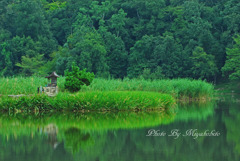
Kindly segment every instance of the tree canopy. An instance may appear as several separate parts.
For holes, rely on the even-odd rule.
[[[240,2],[236,0],[206,1],[200,0],[134,0],[130,1],[120,0],[96,0],[92,1],[84,0],[26,0],[22,1],[18,0],[1,0],[0,5],[0,76],[6,76],[21,75],[25,76],[32,75],[43,75],[52,70],[56,71],[63,75],[65,70],[70,69],[74,61],[81,69],[86,68],[88,72],[93,72],[97,77],[128,78],[146,77],[148,72],[150,74],[149,78],[186,78],[205,79],[209,81],[222,78],[239,79],[239,59],[237,55],[239,47],[239,37],[235,35],[240,35]]]
[[[238,79],[240,79],[240,37],[238,34],[237,37],[234,38],[235,44],[234,43],[233,48],[227,48],[227,59],[225,64],[222,70],[224,74],[228,75],[231,80]]]

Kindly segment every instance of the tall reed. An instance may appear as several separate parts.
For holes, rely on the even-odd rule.
[[[8,95],[15,94],[15,95],[20,94],[33,94],[37,93],[37,88],[41,86],[45,87],[48,83],[48,81],[46,78],[36,77],[32,76],[34,77],[20,77],[4,78],[0,78],[0,94],[4,95]],[[64,89],[64,83],[65,79],[64,77],[60,77],[58,80],[58,85],[60,89]]]
[[[76,94],[64,93],[60,93],[55,97],[52,98],[45,95],[40,95],[28,96],[17,98],[12,98],[4,97],[0,98],[0,110],[6,110],[13,109],[18,111],[39,110],[73,110],[71,111],[80,110],[143,110],[164,108],[168,108],[175,105],[175,100],[171,95],[152,92],[130,91],[118,91],[100,92],[95,91],[91,92],[80,92]]]
[[[176,98],[180,99],[185,98],[208,98],[212,96],[214,91],[214,87],[213,85],[203,81],[199,80],[180,79],[166,80],[155,80],[151,81],[147,80],[131,79],[117,80],[95,79],[91,85],[89,86],[84,86],[81,91],[150,91],[164,93],[170,94]]]
[[[178,99],[199,99],[204,98],[204,99],[208,98],[212,96],[214,91],[214,86],[206,82],[199,80],[180,79],[166,80],[157,80],[149,81],[151,80],[129,79],[120,80],[118,79],[107,79],[109,80],[103,79],[98,78],[93,80],[92,84],[89,86],[83,86],[81,90],[82,92],[85,91],[149,91],[163,93],[171,94],[173,96]],[[22,77],[17,77],[15,78],[0,78],[0,94],[4,95],[11,94],[33,94],[37,93],[37,89],[39,86],[43,86],[47,85],[47,78],[31,77],[26,78]],[[58,85],[61,92],[65,92],[64,87],[65,77],[58,78]]]

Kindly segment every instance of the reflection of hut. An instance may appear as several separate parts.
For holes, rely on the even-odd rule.
[[[55,149],[58,145],[59,144],[57,138],[58,130],[57,126],[53,124],[48,124],[50,125],[45,126],[43,130],[44,133],[47,134],[48,138],[48,143]]]
[[[49,96],[55,96],[58,92],[57,82],[57,78],[59,78],[59,76],[55,73],[57,72],[52,72],[52,74],[49,74],[51,75],[45,77],[46,79],[47,77],[49,81],[49,85],[48,83],[47,87],[44,87],[44,92]]]
[[[45,77],[46,79],[47,77],[49,81],[51,78],[51,83],[47,85],[49,86],[47,87],[56,87],[57,85],[57,78],[59,78],[59,76],[55,73],[57,72],[52,72],[52,74],[50,74],[50,75]]]

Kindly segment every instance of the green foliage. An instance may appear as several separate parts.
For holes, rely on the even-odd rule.
[[[24,0],[26,1],[9,1],[6,6],[7,11],[6,15],[5,15],[7,19],[11,19],[10,21],[6,22],[7,27],[10,32],[11,32],[13,36],[17,36],[17,35],[21,37],[24,36],[28,37],[29,36],[35,40],[41,35],[42,36],[50,38],[51,37],[51,33],[49,29],[49,26],[47,22],[44,14],[44,10],[41,4],[40,0],[33,1],[29,0]]]
[[[164,93],[170,94],[175,97],[173,98],[182,99],[186,101],[189,100],[196,100],[205,101],[210,98],[212,97],[214,90],[214,86],[213,85],[203,81],[199,80],[180,79],[166,80],[167,79],[159,80],[154,80],[150,81],[150,80],[131,79],[117,80],[95,79],[90,86],[86,87],[86,86],[83,87],[81,91],[148,91]]]
[[[71,92],[76,92],[80,90],[83,85],[89,86],[93,80],[95,76],[94,75],[93,73],[87,72],[86,73],[86,69],[82,70],[78,70],[80,69],[76,66],[74,64],[72,67],[72,71],[70,72],[67,71],[66,74],[66,80],[64,85],[65,87],[65,89],[69,90]]]
[[[218,71],[216,65],[214,61],[214,57],[212,55],[208,55],[204,52],[203,48],[199,47],[196,47],[191,58],[191,59],[193,63],[193,67],[191,69],[195,79],[201,79],[208,78],[206,79],[211,80],[210,78],[212,78],[216,75]]]
[[[142,73],[145,68],[150,68],[151,70],[156,63],[154,62],[156,61],[153,56],[155,46],[157,39],[156,37],[146,35],[142,37],[142,39],[136,42],[133,48],[131,48],[131,52],[129,56],[129,60],[128,75],[131,78],[137,77],[142,74]]]
[[[80,149],[84,149],[85,146],[91,144],[89,145],[93,144],[92,145],[94,144],[92,139],[91,138],[89,133],[85,133],[87,134],[81,132],[78,128],[70,128],[68,129],[64,132],[65,136],[65,146],[68,148],[70,148],[73,154],[77,153]]]
[[[59,73],[63,74],[66,69],[70,70],[73,62],[81,65],[81,69],[85,68],[89,71],[94,73],[97,77],[110,78],[137,78],[143,75],[150,74],[151,79],[164,77],[167,78],[190,78],[205,79],[210,82],[222,77],[221,69],[224,65],[229,51],[233,44],[232,40],[232,36],[240,33],[240,10],[237,0],[208,1],[200,0],[189,1],[177,0],[134,0],[130,1],[118,0],[97,0],[91,1],[83,0],[79,1],[75,0],[33,0],[18,1],[10,0],[3,0],[0,4],[0,43],[2,46],[0,50],[0,73],[2,76],[25,75],[31,75],[37,72],[44,74],[55,69]],[[234,68],[238,68],[238,64],[234,63],[231,68],[227,65],[223,68],[222,72],[231,77],[231,79],[237,79],[239,74]],[[38,65],[28,66],[32,71],[23,70],[24,64],[23,59],[40,60],[40,62],[45,62]],[[153,76],[160,69],[161,73],[157,76]],[[42,59],[39,59],[39,55],[43,55]]]
[[[150,80],[159,79],[163,79],[165,77],[163,73],[162,74],[162,69],[161,67],[157,67],[156,71],[152,72],[151,71],[150,69],[146,68],[142,71],[144,72],[138,77],[141,79]]]
[[[40,73],[40,69],[44,63],[43,59],[43,55],[38,55],[34,57],[24,56],[22,56],[21,63],[17,63],[16,66],[20,67],[21,69],[22,74],[25,76],[30,76],[36,74],[34,75],[39,75]]]
[[[108,77],[110,72],[111,77],[122,78],[128,75],[130,77],[137,77],[142,74],[143,70],[147,67],[153,74],[159,66],[166,77],[171,78],[190,76],[191,61],[188,53],[181,57],[180,53],[187,53],[186,50],[193,50],[195,47],[188,49],[190,39],[196,40],[197,46],[203,47],[207,54],[212,53],[217,59],[218,67],[221,67],[221,63],[223,58],[223,45],[217,42],[214,33],[210,33],[211,26],[209,22],[218,23],[212,19],[217,14],[218,10],[212,10],[203,4],[196,1],[191,2],[177,1],[179,2],[172,1],[168,3],[164,1],[143,1],[123,2],[121,6],[118,1],[90,1],[78,2],[74,0],[68,1],[61,0],[55,1],[37,0],[32,3],[28,1],[21,2],[3,1],[7,8],[1,11],[1,16],[3,20],[0,27],[8,34],[3,35],[4,39],[13,39],[9,35],[24,37],[29,36],[40,44],[34,44],[38,48],[32,48],[33,52],[40,54],[44,54],[44,58],[49,61],[50,54],[54,49],[54,41],[51,36],[51,32],[64,49],[65,55],[57,54],[53,61],[50,65],[44,67],[46,72],[50,68],[57,68],[62,67],[60,74],[66,69],[70,69],[70,64],[75,60],[85,68],[94,73],[100,77]],[[26,56],[27,50],[19,51],[19,47],[13,42],[12,50],[18,49],[18,56],[14,56],[9,64],[16,64],[21,63],[22,56]],[[228,15],[228,10],[238,13],[235,7],[233,7],[234,1],[225,4],[225,8],[223,15],[226,21],[230,21]],[[13,66],[14,73],[22,73],[18,66]],[[237,27],[229,27],[229,30],[237,32]],[[151,39],[147,45],[146,38],[147,36]],[[218,43],[220,47],[212,47],[212,45]],[[26,13],[29,18],[22,20]],[[139,65],[135,58],[142,60]],[[221,56],[216,56],[216,53],[221,53]],[[161,35],[165,35],[161,38],[156,38]],[[10,20],[10,16],[15,18]],[[156,35],[156,37],[151,37],[151,35]],[[126,62],[128,58],[129,64]],[[1,70],[5,69],[5,65]],[[207,77],[203,75],[199,77]],[[18,25],[17,29],[14,27]]]
[[[66,3],[68,2],[64,1],[66,2],[54,1],[50,3],[45,0],[41,0],[43,4],[45,9],[49,11],[53,11],[58,9],[65,8],[66,7]]]
[[[120,31],[123,31],[124,29],[126,18],[127,13],[125,13],[123,9],[120,9],[117,14],[113,14],[111,18],[110,19],[110,24],[111,22],[110,28],[113,29],[113,30],[118,38],[120,34]]]
[[[228,132],[226,137],[229,142],[233,143],[234,147],[234,151],[236,151],[239,155],[240,153],[240,139],[237,134],[239,133],[238,123],[240,119],[238,115],[239,113],[239,108],[238,110],[239,104],[231,103],[230,103],[232,108],[230,109],[229,114],[227,114],[223,115],[223,119],[225,123],[226,127],[226,128]]]
[[[171,95],[178,99],[182,99],[189,100],[193,99],[198,100],[205,100],[213,96],[214,89],[213,85],[200,80],[179,79],[171,80],[156,80],[132,79],[126,79],[122,80],[114,79],[108,79],[110,80],[95,78],[89,86],[80,86],[82,91],[141,91],[150,91],[155,92],[166,93]],[[44,86],[48,83],[46,78],[32,77],[25,78],[21,77],[17,77],[15,78],[0,78],[0,94],[6,95],[9,94],[36,94],[38,86]],[[58,86],[60,91],[64,91],[65,77],[60,77],[58,80]]]
[[[223,73],[228,75],[230,80],[240,79],[240,35],[237,35],[234,39],[235,43],[233,47],[234,48],[227,48],[227,60],[223,68],[222,69]]]
[[[145,35],[142,39],[136,42],[133,48],[131,48],[131,52],[129,58],[128,76],[131,78],[137,77],[142,74],[144,69],[147,68],[151,70],[151,72],[154,72],[160,69],[161,69],[163,75],[168,78],[173,78],[180,77],[184,72],[183,67],[179,63],[183,62],[181,54],[182,47],[176,42],[172,36],[158,37],[149,36]]]
[[[0,44],[0,76],[8,76],[12,75],[13,64],[12,63],[12,54],[11,52],[6,50],[6,48],[9,48],[9,44],[5,42],[2,44]]]
[[[222,103],[217,107],[232,107],[226,112],[218,112],[213,115],[214,111],[214,105],[192,106],[185,106],[183,110],[178,113],[172,115],[168,115],[164,112],[160,111],[148,112],[102,112],[97,113],[91,112],[78,114],[69,113],[64,115],[55,113],[34,115],[19,114],[10,115],[6,113],[0,115],[0,120],[1,124],[0,133],[1,160],[8,160],[13,157],[12,153],[15,153],[15,157],[20,161],[28,161],[33,159],[37,161],[44,160],[82,160],[86,161],[97,160],[111,160],[112,156],[115,156],[115,160],[133,160],[142,161],[147,159],[154,160],[160,155],[167,160],[187,161],[190,157],[197,161],[201,161],[203,157],[207,161],[215,161],[223,159],[234,161],[239,161],[239,121],[239,104],[234,105]],[[222,133],[217,137],[199,137],[195,140],[191,137],[180,137],[177,139],[167,139],[163,137],[146,137],[147,131],[152,128],[161,126],[161,130],[167,132],[172,129],[178,129],[185,132],[193,127],[197,127],[199,132],[203,132],[207,129],[216,129]],[[53,148],[51,142],[54,138],[49,135],[40,132],[50,125],[53,125],[58,128],[57,139],[58,145],[56,149]],[[164,144],[164,150],[160,151],[159,150]],[[119,155],[119,152],[125,152],[123,155]],[[89,135],[88,139],[82,139]],[[193,150],[192,151],[192,147],[197,147]],[[216,154],[216,151],[221,152]]]
[[[129,91],[111,91],[101,92],[96,91],[94,92],[80,92],[75,94],[63,93],[59,93],[56,97],[52,98],[45,95],[36,95],[32,96],[20,97],[19,99],[2,97],[0,103],[0,109],[3,110],[14,109],[23,111],[28,110],[33,110],[37,108],[42,111],[47,110],[45,111],[52,110],[66,110],[64,111],[80,110],[136,110],[134,109],[145,110],[160,109],[173,107],[175,104],[175,100],[172,96],[168,94],[164,94],[153,92]]]
[[[20,113],[16,114],[12,117],[5,113],[1,113],[0,120],[2,123],[2,127],[0,130],[0,134],[8,135],[12,135],[14,132],[17,136],[22,135],[29,135],[39,127],[46,126],[50,124],[55,124],[59,129],[60,137],[64,137],[66,140],[66,131],[70,132],[67,135],[71,135],[70,131],[73,127],[78,128],[71,132],[76,133],[78,130],[81,135],[83,131],[95,130],[98,132],[102,133],[108,130],[129,129],[133,128],[137,129],[145,127],[151,127],[159,125],[166,125],[174,121],[175,113],[171,113],[167,111],[160,111],[130,111],[106,112],[90,112],[80,113],[66,112],[64,116],[60,112],[56,112],[41,113],[33,115],[24,113]],[[13,122],[19,121],[19,126],[15,126]]]
[[[34,76],[30,77],[20,77],[4,78],[0,78],[0,94],[6,95],[29,94],[36,94],[37,92],[37,88],[41,86],[46,86],[48,83],[47,79],[43,77],[39,77]],[[59,79],[58,77],[58,86],[60,90],[64,90],[64,85],[65,79],[64,77],[60,77]],[[45,76],[47,76],[46,74]]]
[[[182,74],[183,76],[184,70],[182,64],[183,60],[181,52],[182,50],[182,46],[175,40],[173,36],[166,35],[166,36],[160,39],[154,50],[154,56],[153,58],[162,69],[163,74],[168,78],[176,78],[181,77]]]
[[[124,43],[121,37],[117,37],[113,34],[110,32],[105,31],[101,31],[101,35],[103,35],[103,40],[104,38],[107,53],[106,58],[107,56],[107,64],[109,67],[109,71],[110,75],[114,78],[124,78],[125,75],[126,77],[127,69],[127,64],[128,54],[125,47]]]
[[[204,102],[198,102],[184,103],[180,102],[178,105],[179,112],[178,110],[175,120],[178,120],[187,122],[190,120],[196,120],[203,121],[207,121],[208,118],[214,115],[214,110],[216,106],[216,102],[213,100],[214,101]]]

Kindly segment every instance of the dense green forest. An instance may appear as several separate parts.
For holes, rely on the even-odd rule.
[[[26,76],[35,75],[42,76],[52,71],[57,71],[58,74],[63,75],[65,70],[70,69],[73,63],[77,64],[81,69],[86,68],[88,72],[93,72],[97,77],[112,78],[149,78],[153,79],[170,78],[184,78],[205,79],[209,81],[214,81],[222,78],[239,79],[240,75],[240,33],[240,0],[100,0],[96,1],[86,0],[60,0],[56,1],[52,0],[1,0],[0,5],[0,76],[6,77],[19,75]]]

